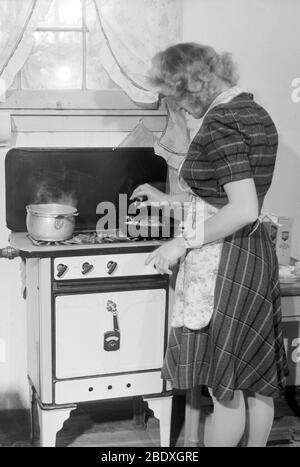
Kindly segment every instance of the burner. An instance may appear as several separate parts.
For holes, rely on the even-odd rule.
[[[36,246],[56,246],[67,245],[102,244],[107,243],[128,242],[132,242],[138,240],[138,238],[131,238],[126,236],[120,232],[114,231],[115,232],[105,231],[101,232],[91,231],[81,231],[76,233],[69,239],[58,241],[51,241],[37,240],[31,237],[29,234],[27,235],[31,242]]]

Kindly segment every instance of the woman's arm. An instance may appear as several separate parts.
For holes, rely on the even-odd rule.
[[[232,234],[248,224],[254,222],[257,218],[259,214],[259,208],[257,195],[255,185],[253,179],[248,178],[238,181],[231,182],[224,185],[224,189],[228,197],[228,203],[215,214],[208,219],[201,225],[195,226],[195,230],[186,232],[187,243],[190,248],[198,248],[203,244],[209,243],[226,237]]]
[[[191,236],[177,237],[167,242],[150,254],[145,262],[148,264],[153,261],[156,268],[162,274],[171,274],[170,266],[175,263],[185,252],[187,248],[200,248],[203,244],[212,242],[227,237],[245,226],[253,222],[257,219],[259,212],[258,200],[254,180],[249,178],[239,181],[230,182],[223,186],[228,198],[228,203],[215,214],[201,224],[196,226],[195,230]]]
[[[180,193],[172,195],[165,193],[157,189],[149,184],[145,183],[145,184],[138,186],[133,192],[130,198],[130,200],[136,199],[144,197],[147,197],[147,200],[143,202],[144,205],[156,203],[165,204],[182,203],[189,200],[189,196],[190,192],[188,191],[184,191]]]

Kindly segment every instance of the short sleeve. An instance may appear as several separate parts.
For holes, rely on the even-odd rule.
[[[215,177],[220,187],[230,182],[237,181],[249,178],[253,178],[253,172],[250,165],[249,156],[250,149],[245,137],[239,126],[239,124],[235,119],[234,115],[230,112],[223,115],[216,113],[209,118],[206,129],[208,136],[208,143],[206,147],[207,155],[212,166],[215,172]]]

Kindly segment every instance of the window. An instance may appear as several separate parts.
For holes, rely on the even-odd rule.
[[[6,100],[0,108],[29,109],[100,109],[108,111],[114,109],[145,109],[152,110],[157,108],[157,95],[154,90],[149,89],[147,74],[152,58],[155,53],[178,40],[180,34],[181,0],[132,0],[128,1],[122,0],[23,0],[0,0],[4,7],[1,14],[2,28],[0,32],[1,56],[1,77],[10,87],[6,93]]]
[[[27,108],[43,108],[66,109],[74,108],[97,109],[137,109],[138,107],[119,87],[109,76],[101,64],[101,45],[99,41],[97,18],[92,0],[53,0],[47,15],[35,32],[35,44],[29,57],[22,69],[18,73],[7,95],[7,102],[0,107]]]
[[[40,90],[67,89],[85,90],[90,89],[117,89],[118,87],[110,78],[101,64],[99,53],[101,46],[98,35],[96,39],[93,32],[97,18],[93,9],[87,10],[87,0],[54,0],[45,19],[35,33],[35,44],[31,54],[25,65],[18,75],[13,86],[14,89]]]

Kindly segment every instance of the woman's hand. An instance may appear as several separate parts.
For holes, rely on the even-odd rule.
[[[144,197],[147,197],[147,200],[142,202],[143,205],[154,204],[152,203],[164,204],[168,204],[170,200],[170,196],[165,193],[146,183],[139,186],[134,190],[130,198],[130,200],[136,199]]]
[[[170,266],[174,265],[180,257],[186,253],[186,247],[184,239],[181,237],[177,237],[167,242],[151,253],[147,258],[145,264],[148,264],[154,261],[154,266],[160,274],[167,274],[171,275],[172,271],[170,270]]]

